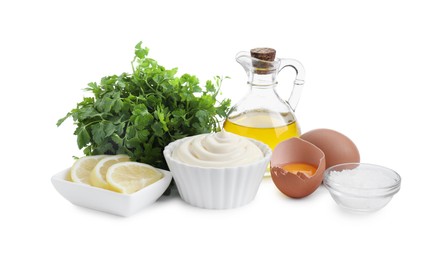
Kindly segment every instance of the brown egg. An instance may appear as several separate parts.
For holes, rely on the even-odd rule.
[[[291,138],[278,144],[272,154],[270,165],[271,176],[274,183],[279,190],[286,195],[293,198],[301,198],[309,195],[315,191],[321,184],[325,168],[325,155],[318,147],[304,140],[297,138]],[[306,164],[314,167],[317,170],[311,175],[307,174],[304,172],[288,171],[283,168],[284,167],[291,164]]]
[[[301,136],[302,139],[307,141],[315,145],[323,151],[325,155],[326,161],[326,169],[334,165],[343,163],[360,162],[360,155],[358,150],[356,146],[349,138],[342,134],[336,131],[328,129],[316,129],[306,133]]]

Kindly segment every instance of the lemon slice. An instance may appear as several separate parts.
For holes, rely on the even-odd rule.
[[[70,176],[72,181],[78,183],[82,183],[86,184],[91,185],[90,178],[90,174],[92,170],[100,160],[106,157],[106,155],[97,155],[95,156],[88,156],[82,157],[75,161],[75,162],[71,168],[71,171]]]
[[[129,194],[137,191],[159,180],[163,177],[163,174],[151,166],[146,164],[135,162],[122,162],[113,165],[109,168],[107,172],[106,179],[112,189],[113,190],[122,193]]]
[[[108,168],[114,164],[121,162],[126,162],[130,161],[130,157],[126,155],[116,155],[114,156],[108,156],[100,160],[93,169],[90,173],[90,182],[93,186],[106,189],[110,189],[110,186],[106,180],[106,176]]]

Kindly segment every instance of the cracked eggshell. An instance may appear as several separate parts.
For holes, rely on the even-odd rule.
[[[315,191],[319,187],[322,182],[324,174],[324,170],[326,169],[325,158],[323,151],[313,144],[299,138],[291,138],[278,144],[274,150],[271,158],[270,169],[272,179],[277,188],[284,194],[293,198],[301,198],[309,195]],[[317,169],[315,174],[309,177],[302,173],[295,174],[285,170],[281,167],[291,163],[305,163],[315,166]]]
[[[339,164],[346,163],[356,163],[360,162],[360,155],[358,150],[356,146],[353,141],[346,136],[336,131],[329,129],[317,129],[304,133],[300,138],[313,144],[319,148],[324,152],[326,159],[326,168]]]

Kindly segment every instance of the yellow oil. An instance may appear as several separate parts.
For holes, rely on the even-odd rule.
[[[290,113],[274,113],[262,110],[257,110],[255,111],[251,111],[245,112],[237,116],[228,118],[225,122],[223,127],[226,131],[258,140],[268,145],[273,151],[277,144],[292,137],[300,137],[300,130],[292,114]]]

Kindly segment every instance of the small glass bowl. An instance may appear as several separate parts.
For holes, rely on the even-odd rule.
[[[379,165],[360,163],[346,163],[333,166],[325,170],[323,182],[325,186],[329,191],[334,200],[342,207],[353,211],[368,212],[376,211],[384,207],[400,189],[401,182],[401,178],[398,173],[388,168]]]

